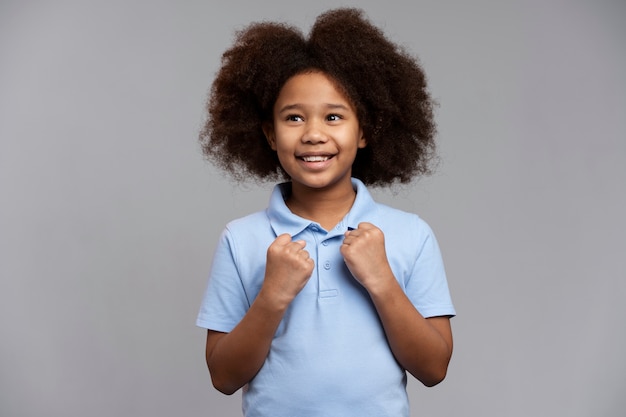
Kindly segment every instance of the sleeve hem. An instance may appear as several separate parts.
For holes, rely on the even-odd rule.
[[[219,332],[227,333],[231,332],[235,325],[227,323],[219,323],[201,319],[197,319],[196,326],[202,328]]]
[[[456,312],[453,306],[447,306],[445,307],[434,307],[422,309],[417,309],[423,317],[426,318],[445,316],[453,317],[456,316]]]

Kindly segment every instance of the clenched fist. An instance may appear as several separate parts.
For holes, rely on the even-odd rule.
[[[357,229],[346,231],[344,240],[340,250],[345,262],[353,276],[369,291],[378,286],[386,284],[386,280],[394,277],[389,264],[386,253],[383,232],[371,223],[360,223]]]
[[[304,249],[306,244],[304,240],[292,241],[290,234],[282,234],[276,238],[267,251],[267,261],[266,265],[265,278],[262,289],[267,297],[269,297],[280,306],[286,307],[304,287],[308,281],[314,269],[314,262],[310,257],[308,252]]]

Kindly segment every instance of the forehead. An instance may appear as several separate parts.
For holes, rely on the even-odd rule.
[[[320,71],[311,71],[294,75],[287,80],[280,91],[276,102],[276,106],[281,105],[298,103],[305,104],[314,104],[318,103],[333,104],[342,104],[354,109],[354,107],[341,85],[331,77]]]

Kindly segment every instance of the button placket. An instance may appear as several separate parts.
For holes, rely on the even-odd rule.
[[[336,270],[337,266],[337,259],[339,248],[338,243],[340,244],[343,239],[333,230],[325,236],[318,248],[318,262],[320,298],[329,303],[333,299],[339,295],[337,284]]]

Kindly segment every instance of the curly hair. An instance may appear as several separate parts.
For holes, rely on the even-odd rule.
[[[385,37],[381,30],[370,23],[359,9],[341,8],[325,12],[318,17],[307,38],[296,28],[287,24],[268,22],[254,23],[237,33],[234,45],[223,54],[221,67],[212,85],[207,105],[208,117],[200,135],[200,141],[204,155],[239,181],[252,177],[263,180],[279,180],[287,178],[274,151],[269,146],[262,129],[263,123],[272,120],[273,106],[283,85],[292,76],[309,71],[321,71],[336,81],[356,109],[358,120],[369,145],[358,151],[351,174],[371,186],[389,185],[396,182],[407,183],[417,176],[431,173],[435,147],[434,137],[436,132],[433,113],[434,103],[427,89],[425,74],[417,60]]]

